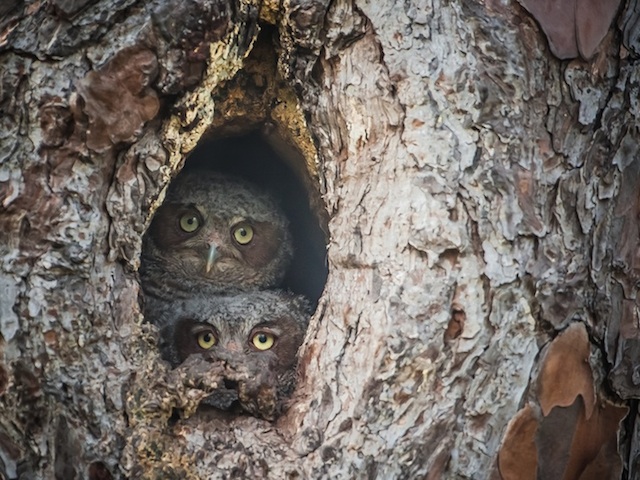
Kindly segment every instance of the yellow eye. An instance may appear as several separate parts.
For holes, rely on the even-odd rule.
[[[192,233],[196,231],[200,226],[200,220],[198,215],[193,213],[186,213],[181,216],[179,223],[180,227],[184,232],[188,233]]]
[[[212,348],[216,343],[216,338],[214,334],[210,331],[204,331],[199,334],[197,338],[198,344],[200,348],[207,350]]]
[[[264,332],[258,332],[253,336],[252,341],[253,344],[257,349],[262,351],[270,349],[274,345],[275,339],[274,335]]]
[[[247,224],[242,224],[234,228],[233,232],[233,236],[237,243],[241,245],[245,245],[251,242],[253,238],[254,234],[253,230],[251,226]]]

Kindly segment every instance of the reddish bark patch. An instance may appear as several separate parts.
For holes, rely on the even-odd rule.
[[[536,480],[537,453],[534,439],[538,424],[531,407],[527,405],[517,413],[515,417],[509,423],[498,458],[498,465],[502,480]]]
[[[4,365],[0,364],[0,397],[6,390],[8,385],[9,379],[9,375]]]
[[[537,381],[538,393],[538,399],[544,416],[549,415],[551,409],[557,406],[568,407],[574,403],[576,396],[582,395],[588,415],[590,417],[595,401],[595,397],[592,372],[589,363],[590,348],[586,329],[582,323],[574,323],[554,339],[542,360],[543,366]]]
[[[89,128],[87,134],[87,146],[97,152],[104,151],[121,142],[130,142],[136,139],[145,123],[155,117],[159,109],[159,101],[156,93],[149,86],[157,74],[157,58],[152,51],[138,47],[129,47],[120,51],[99,70],[89,72],[76,86],[84,102],[83,110],[89,121]]]
[[[23,251],[31,253],[35,256],[45,251],[49,248],[44,240],[56,226],[53,220],[58,216],[62,205],[64,201],[61,197],[52,195],[51,191],[46,182],[46,166],[36,165],[23,169],[24,188],[8,207],[6,214],[0,217],[0,240],[20,248]],[[6,196],[13,195],[13,186],[7,182],[4,188],[0,188],[0,198]]]
[[[40,124],[42,131],[42,142],[44,146],[55,147],[62,145],[67,138],[69,137],[73,130],[73,117],[67,104],[63,102],[60,97],[52,97],[54,98],[45,99],[39,110]]]
[[[591,58],[598,46],[606,35],[617,12],[620,4],[620,0],[578,0],[575,11],[576,21],[576,37],[578,49],[582,57],[586,59]]]
[[[58,336],[55,330],[49,330],[49,331],[43,333],[44,340],[47,345],[51,348],[56,348],[58,344]]]
[[[622,467],[617,448],[617,434],[620,422],[628,412],[628,408],[615,406],[596,396],[592,373],[588,363],[590,348],[586,328],[581,324],[573,324],[552,342],[542,359],[542,366],[536,382],[539,408],[534,408],[531,402],[519,411],[508,425],[498,457],[498,469],[503,480],[520,479],[553,478],[568,480],[593,480],[603,478],[618,478]]]
[[[444,341],[447,342],[451,341],[459,337],[463,332],[466,319],[466,314],[464,310],[461,306],[454,304],[451,317],[444,334]]]
[[[557,57],[561,59],[575,58],[579,55],[588,60],[592,56],[609,29],[619,7],[620,0],[518,0],[527,9],[540,25],[548,40],[551,51]]]
[[[582,409],[575,428],[575,433],[571,444],[570,453],[565,472],[565,479],[578,478],[582,480],[591,479],[620,478],[621,464],[617,449],[617,433],[620,422],[626,415],[628,411],[627,407],[620,407],[605,403],[600,401],[593,411],[593,415],[590,419],[585,416],[586,410]]]

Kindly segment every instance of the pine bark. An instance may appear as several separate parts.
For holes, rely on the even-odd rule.
[[[285,2],[223,1],[52,0],[48,2],[9,2],[0,9],[0,478],[213,478],[638,478],[638,305],[638,132],[637,5],[631,0],[621,5],[613,25],[589,59],[558,60],[537,23],[519,3],[498,1],[290,0]],[[195,411],[206,391],[159,359],[154,328],[143,321],[138,304],[140,239],[165,189],[193,149],[206,138],[246,132],[264,124],[275,145],[294,151],[319,223],[328,218],[328,279],[300,353],[299,384],[288,411],[275,424],[248,416],[231,420]]]

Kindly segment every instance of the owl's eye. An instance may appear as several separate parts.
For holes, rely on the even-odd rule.
[[[180,218],[179,223],[180,227],[184,232],[189,233],[193,233],[199,228],[201,224],[199,216],[194,213],[190,212],[183,214]]]
[[[252,338],[252,343],[257,349],[262,351],[270,349],[274,345],[275,339],[274,335],[266,332],[257,332]]]
[[[216,343],[216,338],[212,331],[204,331],[199,333],[197,339],[199,347],[205,350],[211,349]]]
[[[253,238],[254,234],[253,229],[250,225],[243,223],[233,228],[233,236],[236,242],[241,245],[245,245],[251,242]]]

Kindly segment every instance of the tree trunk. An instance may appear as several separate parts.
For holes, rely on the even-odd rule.
[[[640,384],[636,372],[640,334],[637,311],[640,164],[635,153],[638,137],[638,7],[634,1],[558,27],[555,16],[512,2],[467,0],[414,2],[329,0],[274,2],[84,0],[12,1],[0,7],[0,253],[0,476],[6,479],[209,478],[542,478],[546,479],[639,478],[640,422],[636,422]],[[227,419],[197,411],[204,387],[158,359],[155,328],[143,322],[138,301],[140,240],[168,184],[200,141],[250,132],[257,128],[302,179],[315,215],[310,224],[328,225],[328,278],[300,354],[299,384],[288,410],[275,424],[251,417]],[[598,14],[607,25],[593,39],[582,32]]]

